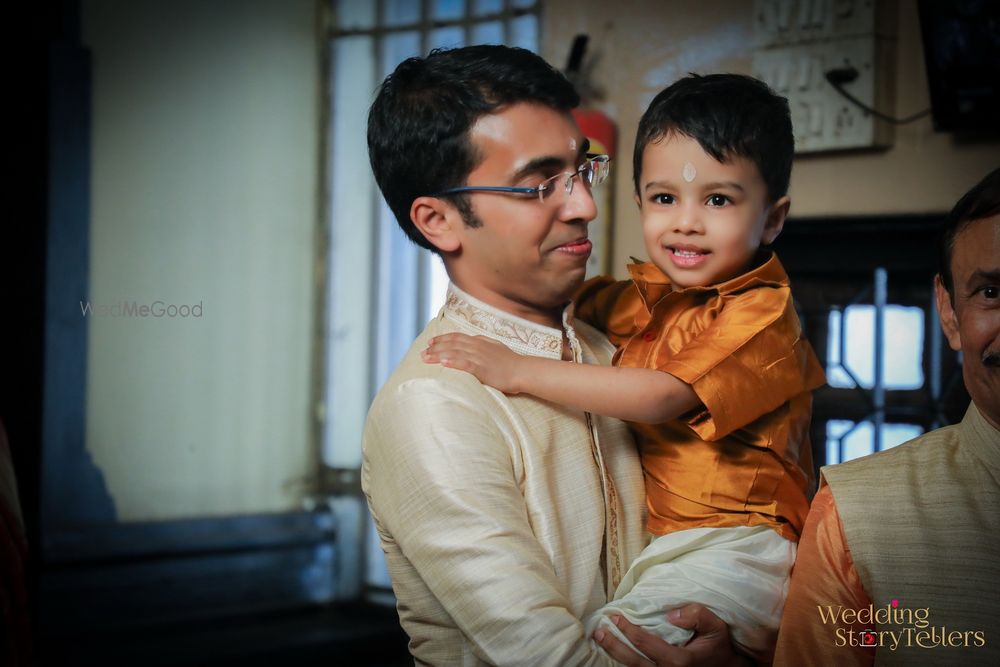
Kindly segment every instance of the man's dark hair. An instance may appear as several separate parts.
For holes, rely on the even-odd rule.
[[[990,173],[959,200],[944,220],[940,245],[939,272],[949,295],[954,298],[953,276],[951,269],[951,260],[956,238],[961,231],[972,222],[992,217],[1000,213],[1000,168]]]
[[[463,185],[468,175],[485,156],[477,155],[468,131],[480,117],[518,102],[532,102],[565,112],[579,105],[579,96],[566,78],[537,55],[525,49],[494,45],[479,45],[453,49],[434,49],[426,58],[411,58],[404,61],[383,82],[369,113],[367,135],[370,161],[377,183],[396,219],[409,238],[424,248],[437,251],[416,228],[410,218],[411,204],[418,197]],[[479,226],[466,195],[451,195],[466,225]]]
[[[769,200],[773,202],[787,193],[794,151],[794,140],[789,108],[787,100],[773,92],[766,84],[750,76],[734,74],[715,74],[703,76],[692,74],[672,84],[657,95],[641,118],[637,133],[633,157],[634,190],[639,194],[643,153],[647,145],[658,141],[670,132],[676,132],[696,140],[704,151],[720,162],[726,162],[734,156],[746,157],[755,164],[767,186]]]

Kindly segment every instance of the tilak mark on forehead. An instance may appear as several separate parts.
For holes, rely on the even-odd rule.
[[[684,164],[682,171],[682,176],[685,182],[691,183],[695,179],[697,175],[697,171],[694,165],[689,161]]]

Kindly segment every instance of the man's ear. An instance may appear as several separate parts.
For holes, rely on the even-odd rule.
[[[790,207],[790,199],[787,195],[780,198],[771,205],[767,214],[761,240],[762,245],[770,245],[778,236],[781,232]]]
[[[440,198],[426,196],[422,196],[415,199],[411,205],[410,214],[411,220],[422,235],[434,246],[443,252],[453,252],[461,248],[461,240],[460,231],[463,224],[461,216],[455,208]]]
[[[935,298],[941,326],[951,348],[956,351],[961,351],[961,336],[952,298],[942,280],[941,275],[937,274],[934,279]]]

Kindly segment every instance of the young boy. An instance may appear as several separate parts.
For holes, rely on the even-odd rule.
[[[757,659],[768,660],[772,652],[797,541],[806,515],[813,478],[808,432],[812,390],[825,383],[823,372],[801,329],[792,301],[788,279],[776,256],[765,249],[780,233],[791,202],[787,193],[793,153],[793,137],[787,102],[754,78],[729,74],[685,77],[659,93],[641,119],[634,149],[634,186],[650,262],[630,265],[630,282],[599,278],[584,284],[576,303],[576,316],[604,331],[618,348],[612,368],[520,356],[490,339],[451,334],[432,340],[423,358],[475,374],[482,382],[508,393],[528,393],[572,408],[629,420],[639,443],[646,480],[648,529],[656,538],[634,562],[610,602],[588,626],[592,631],[599,623],[624,638],[607,618],[615,613],[682,645],[691,634],[666,622],[665,611],[689,602],[703,603],[729,624],[735,641]]]

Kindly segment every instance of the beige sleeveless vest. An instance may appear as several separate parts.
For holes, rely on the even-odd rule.
[[[831,487],[855,567],[876,611],[881,609],[882,622],[876,621],[877,630],[896,634],[880,634],[876,657],[876,665],[1000,665],[1000,435],[971,404],[961,424],[934,431],[894,449],[840,465],[824,468],[822,472]]]

